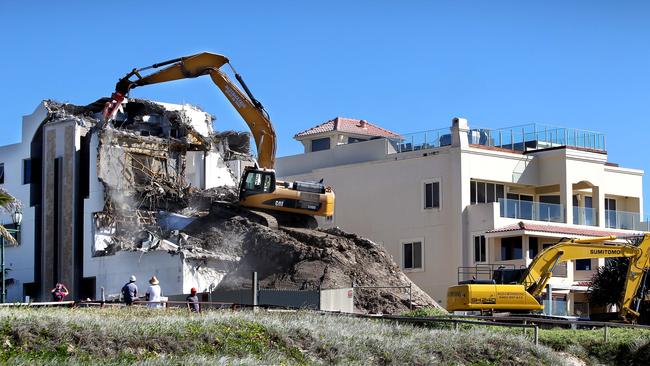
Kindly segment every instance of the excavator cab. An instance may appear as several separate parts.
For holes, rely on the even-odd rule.
[[[241,181],[239,196],[240,200],[253,195],[260,194],[268,194],[274,192],[276,187],[276,181],[274,171],[269,171],[254,169],[249,169],[245,171]]]

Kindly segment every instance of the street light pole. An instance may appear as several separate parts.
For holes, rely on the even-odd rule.
[[[2,294],[1,298],[3,305],[6,301],[6,286],[5,281],[6,283],[5,272],[5,254],[4,256],[5,248],[5,241],[4,237],[0,237],[1,244],[0,249],[0,262],[2,282],[1,286]]]
[[[5,259],[5,241],[4,237],[0,237],[0,261],[1,281],[2,279],[1,288],[1,300],[3,304],[6,302],[6,282]],[[11,234],[15,234],[17,241],[20,230],[20,225],[22,221],[22,213],[19,207],[11,215],[12,219],[15,229],[5,229]]]

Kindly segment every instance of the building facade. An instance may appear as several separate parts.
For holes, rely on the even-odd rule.
[[[340,227],[367,237],[383,245],[416,283],[441,303],[445,304],[447,288],[462,279],[490,276],[495,266],[516,267],[527,266],[539,251],[565,237],[628,236],[642,230],[642,170],[621,167],[608,161],[604,136],[598,133],[572,129],[531,125],[496,130],[471,128],[465,119],[456,118],[450,128],[405,135],[372,131],[360,142],[358,134],[368,122],[357,121],[356,129],[343,129],[323,124],[295,136],[305,147],[305,153],[279,158],[277,165],[278,176],[288,180],[324,180],[336,192],[336,210],[333,220],[321,224]],[[556,268],[552,282],[553,313],[582,315],[590,312],[585,300],[589,282],[597,267],[604,264],[603,258],[570,262]],[[326,148],[313,149],[314,144],[324,148],[324,137],[331,142]],[[353,143],[345,142],[349,130]]]
[[[87,106],[77,106],[44,101],[22,121],[22,137],[19,143],[0,147],[0,186],[21,202],[23,217],[16,246],[5,245],[7,276],[7,301],[24,301],[27,295],[33,300],[49,301],[51,288],[58,282],[64,283],[70,291],[69,300],[117,296],[130,275],[136,275],[140,287],[145,289],[151,276],[157,276],[166,295],[187,294],[192,286],[206,292],[223,278],[225,262],[211,259],[208,252],[197,259],[179,249],[179,230],[199,215],[178,215],[168,202],[179,202],[179,196],[197,189],[236,186],[237,178],[227,165],[242,166],[248,162],[239,160],[225,161],[227,141],[212,130],[212,116],[193,106],[159,103],[140,100],[128,100],[112,125],[102,127],[99,123],[104,101],[100,100]],[[11,227],[11,212],[0,215],[2,223]]]

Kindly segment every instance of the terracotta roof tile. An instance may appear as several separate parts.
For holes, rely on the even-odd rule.
[[[521,222],[488,231],[487,233],[498,233],[523,230],[529,231],[544,232],[560,234],[564,234],[570,236],[590,236],[594,237],[611,236],[631,236],[642,232],[619,231],[593,228],[595,229],[576,227],[571,227],[548,224],[541,224],[525,222],[521,221]]]
[[[391,131],[382,128],[364,120],[353,119],[340,117],[337,117],[333,119],[299,133],[294,136],[294,138],[298,138],[317,134],[326,132],[337,131],[346,132],[360,135],[386,137],[392,138],[393,137],[399,137],[399,135]]]

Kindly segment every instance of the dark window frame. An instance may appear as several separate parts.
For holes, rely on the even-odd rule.
[[[499,202],[499,199],[505,198],[505,194],[506,188],[505,184],[488,182],[477,180],[472,179],[470,182],[470,204],[491,203],[495,202]]]
[[[514,236],[512,237],[507,237],[501,238],[500,249],[501,259],[502,261],[511,260],[519,260],[523,259],[523,238],[520,236]]]
[[[314,152],[327,150],[331,149],[331,140],[328,136],[324,138],[314,139],[311,140],[311,152]],[[322,146],[318,144],[323,143]],[[317,147],[315,150],[315,146]],[[324,143],[327,142],[326,144]]]
[[[440,209],[441,204],[441,196],[440,181],[434,180],[424,182],[423,209]]]
[[[414,240],[410,241],[402,241],[402,268],[408,270],[422,270],[424,267],[424,249],[423,240]]]
[[[584,271],[591,271],[594,267],[592,264],[592,259],[579,259],[575,260],[575,270]]]
[[[483,263],[487,262],[487,241],[484,235],[475,235],[474,238],[474,263]]]
[[[22,183],[23,185],[32,183],[32,176],[31,172],[32,170],[32,163],[31,159],[27,158],[29,159],[23,159],[22,162],[23,162],[22,167]]]

